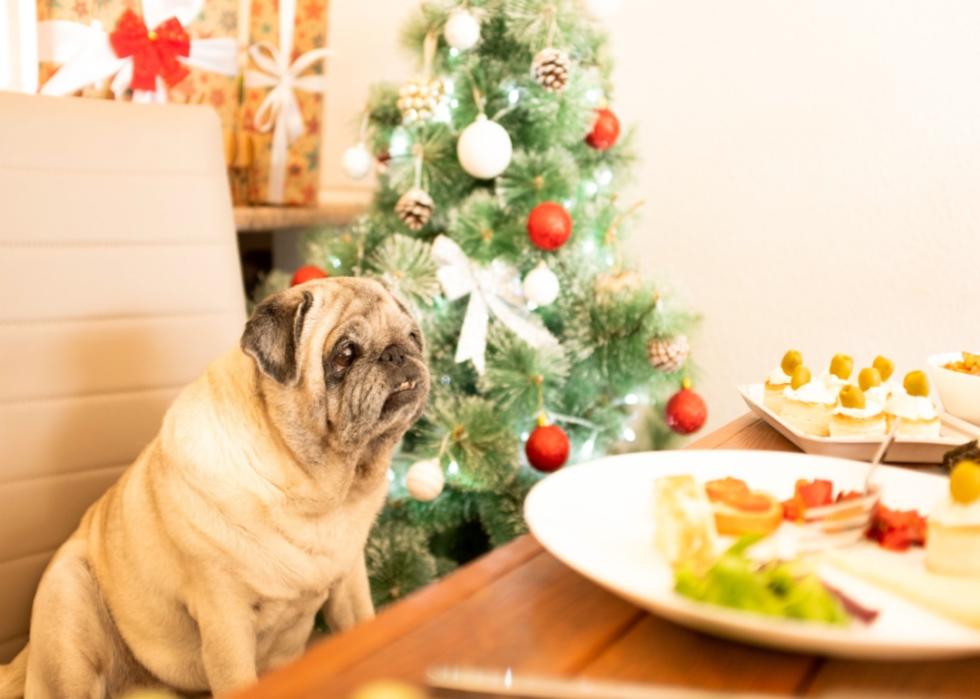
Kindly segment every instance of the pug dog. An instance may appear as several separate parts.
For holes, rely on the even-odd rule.
[[[211,364],[202,376],[183,390],[165,415],[161,430],[117,482],[86,512],[77,530],[57,552],[44,573],[33,604],[29,644],[12,664],[0,669],[0,696],[26,695],[27,699],[117,696],[135,687],[165,687],[181,693],[224,693],[252,684],[261,673],[293,660],[303,652],[320,608],[332,630],[343,630],[374,615],[363,554],[368,533],[386,497],[388,465],[395,445],[423,411],[430,385],[420,328],[404,305],[378,282],[353,277],[311,281],[267,298],[254,310],[237,347]]]

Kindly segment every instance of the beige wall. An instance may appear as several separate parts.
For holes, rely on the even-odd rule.
[[[706,316],[693,345],[714,426],[743,411],[733,384],[760,378],[790,344],[821,365],[836,351],[850,351],[862,364],[877,352],[891,353],[903,368],[920,363],[927,352],[980,346],[980,2],[974,0],[624,0],[609,24],[617,62],[615,107],[624,121],[637,124],[643,164],[635,194],[647,198],[643,224],[631,241],[646,272],[673,285],[681,298]],[[337,2],[332,5],[331,43],[338,52],[331,65],[324,182],[330,192],[352,193],[336,162],[353,135],[369,81],[408,75],[409,67],[397,48],[398,28],[415,1]]]

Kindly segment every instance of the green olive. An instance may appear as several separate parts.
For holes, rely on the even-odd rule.
[[[872,367],[861,369],[858,376],[858,383],[862,391],[866,391],[872,387],[880,386],[882,382],[881,376],[878,370]]]
[[[873,361],[872,366],[877,369],[881,377],[882,381],[886,381],[890,378],[894,371],[894,363],[889,359],[881,355],[877,355]]]
[[[922,371],[917,370],[908,373],[904,378],[903,385],[908,394],[914,396],[929,396],[929,383],[926,374]]]
[[[830,365],[830,373],[842,380],[847,380],[853,372],[853,359],[849,355],[843,354],[836,354],[832,359]]]
[[[864,393],[859,387],[849,383],[840,390],[839,397],[841,405],[847,408],[862,409],[866,407],[866,401]]]
[[[802,354],[796,350],[789,350],[784,354],[780,365],[783,372],[787,375],[791,376],[796,368],[803,364]]]
[[[792,374],[791,385],[793,389],[798,389],[811,381],[811,371],[802,365],[795,368]]]

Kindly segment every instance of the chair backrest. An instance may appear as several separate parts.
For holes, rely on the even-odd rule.
[[[83,99],[0,94],[0,663],[10,659],[26,640],[31,603],[38,580],[53,552],[74,529],[84,511],[118,476],[158,430],[163,413],[179,389],[237,341],[244,321],[244,296],[218,120],[207,107],[145,105]]]

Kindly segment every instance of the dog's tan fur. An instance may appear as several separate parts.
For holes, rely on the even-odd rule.
[[[56,554],[44,574],[34,602],[29,646],[15,663],[0,670],[0,689],[26,673],[26,698],[116,696],[133,687],[161,685],[183,692],[225,692],[249,684],[265,671],[296,658],[304,650],[317,610],[323,608],[330,627],[339,631],[373,615],[363,552],[366,538],[387,492],[387,469],[393,448],[424,407],[429,384],[417,326],[401,305],[379,283],[353,279],[332,279],[300,285],[261,304],[247,326],[241,345],[220,358],[180,394],[165,417],[161,431],[114,486],[87,511],[76,531]],[[355,340],[362,354],[338,380],[332,352],[343,338]],[[408,379],[413,389],[391,392]]]

